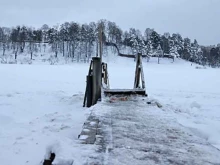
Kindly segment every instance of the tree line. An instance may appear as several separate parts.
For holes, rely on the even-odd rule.
[[[80,24],[76,22],[66,22],[60,25],[53,26],[51,27],[45,24],[40,28],[37,29],[25,26],[18,26],[9,28],[7,27],[0,27],[0,46],[3,57],[7,51],[13,51],[16,60],[18,54],[23,53],[26,49],[30,54],[33,59],[33,52],[39,51],[39,44],[43,45],[43,49],[40,45],[40,51],[45,51],[48,44],[56,59],[60,53],[63,57],[75,59],[76,58],[77,60],[89,58],[97,52],[99,37],[99,29],[101,28],[103,32],[102,38],[103,42],[101,43],[112,43],[116,45],[119,51],[128,50],[133,54],[140,53],[150,56],[163,57],[179,57],[183,59],[203,65],[207,65],[215,67],[220,67],[220,45],[215,46],[205,46],[199,45],[196,39],[192,40],[188,38],[184,38],[178,33],[169,34],[169,33],[160,34],[153,29],[147,27],[143,34],[140,30],[133,28],[124,31],[114,22],[104,20],[100,20],[97,22],[91,22],[88,24]]]

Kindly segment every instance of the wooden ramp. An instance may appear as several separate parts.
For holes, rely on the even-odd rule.
[[[142,63],[142,56],[139,52],[136,57],[136,63],[135,76],[133,89],[111,89],[109,84],[109,80],[107,63],[101,63],[101,58],[97,57],[93,57],[92,61],[91,62],[89,72],[87,76],[87,82],[83,106],[91,107],[91,106],[96,104],[98,102],[97,101],[101,100],[101,95],[102,91],[104,92],[105,96],[120,95],[128,95],[126,96],[134,95],[149,96],[146,94],[145,81]]]
[[[117,95],[138,95],[147,96],[145,89],[104,89],[104,93],[106,96]]]
[[[145,82],[143,70],[142,61],[142,55],[140,54],[138,54],[136,61],[136,65],[135,76],[134,85],[133,89],[110,89],[109,84],[107,80],[108,80],[107,65],[103,70],[103,78],[105,86],[109,87],[103,89],[105,95],[107,96],[116,95],[138,95],[147,96],[145,86]]]

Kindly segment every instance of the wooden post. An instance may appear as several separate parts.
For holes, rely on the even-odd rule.
[[[93,89],[92,94],[93,92],[92,103],[93,105],[96,104],[99,99],[101,99],[101,88],[102,82],[101,84],[102,79],[101,81],[102,77],[101,76],[102,72],[101,63],[101,59],[98,57],[93,57],[93,79],[92,84],[93,82],[92,86],[93,85],[92,91]]]
[[[109,89],[109,81],[108,76],[107,63],[102,63],[102,77],[103,75],[102,80],[103,81],[102,84],[102,86],[104,82],[105,86],[103,87]]]
[[[100,27],[99,32],[99,55],[101,63],[102,63],[102,59],[103,49],[103,40],[102,42],[103,38],[103,34],[101,33],[103,33],[103,29],[102,28],[104,27],[100,26],[99,29]]]
[[[106,85],[106,87],[108,83],[107,80],[107,64],[105,64],[103,65],[104,77],[104,82]]]
[[[143,68],[142,61],[142,57],[140,55],[140,64],[141,68],[140,66],[141,70],[141,76],[142,84],[142,88],[145,89],[145,80]]]
[[[91,107],[92,105],[92,99],[93,95],[92,97],[93,92],[92,94],[93,82],[93,76],[92,75],[88,75],[87,78],[87,87],[86,85],[87,89],[85,90],[87,90],[86,94],[87,102],[87,107]]]
[[[134,88],[138,88],[140,81],[140,58],[141,54],[137,53],[139,54],[136,56],[136,66],[135,75]]]
[[[45,159],[43,163],[43,165],[54,165],[52,163],[54,160],[56,155],[54,154],[56,153],[51,153],[50,158],[49,159]]]
[[[96,57],[98,57],[98,49],[99,43],[98,42],[100,41],[97,41],[96,46]]]
[[[142,55],[140,53],[137,55],[136,68],[135,75],[134,88],[138,88],[140,85],[140,79],[141,77],[142,89],[145,89],[145,81],[143,69],[142,62]]]
[[[138,65],[137,75],[136,79],[137,77],[136,86],[135,88],[139,88],[140,86],[140,69]]]

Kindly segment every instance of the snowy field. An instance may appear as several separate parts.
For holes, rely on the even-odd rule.
[[[1,77],[0,86],[0,160],[2,165],[39,165],[46,155],[49,150],[54,150],[58,156],[56,161],[58,162],[74,160],[74,164],[81,165],[85,160],[86,155],[94,154],[92,150],[84,149],[77,139],[83,124],[91,110],[82,107],[85,87],[85,80],[89,66],[88,62],[80,64],[58,65],[48,65],[34,64],[30,65],[10,64],[4,64],[0,65],[0,73]],[[147,91],[150,98],[158,100],[163,106],[162,110],[165,114],[191,131],[196,136],[201,137],[216,148],[220,149],[220,90],[219,86],[220,82],[220,70],[211,68],[203,69],[195,69],[196,65],[177,59],[173,64],[170,60],[163,59],[158,66],[156,59],[152,59],[150,63],[144,62],[144,69]],[[114,60],[107,59],[109,68],[110,84],[111,88],[133,88],[135,63],[130,59],[125,59],[117,58]]]

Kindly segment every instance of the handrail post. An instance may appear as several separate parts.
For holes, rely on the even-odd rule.
[[[93,93],[92,91],[93,95],[92,100],[92,105],[96,104],[99,99],[101,99],[101,90],[102,82],[101,84],[102,78],[101,73],[102,75],[101,61],[100,57],[93,57],[93,77],[92,84],[93,88],[92,86]]]
[[[87,78],[87,90],[86,88],[87,91],[86,93],[87,97],[86,95],[87,99],[87,105],[85,106],[90,107],[92,106],[92,97],[93,91],[92,90],[93,84],[92,80],[93,82],[92,78],[93,76],[92,75],[88,75]]]

